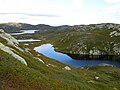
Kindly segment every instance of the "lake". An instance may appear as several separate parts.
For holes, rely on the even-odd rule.
[[[15,35],[28,34],[32,34],[36,32],[37,31],[39,30],[20,30],[20,32],[16,33],[10,33],[11,35]],[[29,39],[18,39],[18,42],[31,42],[42,41],[40,40],[35,40],[31,38]]]
[[[11,35],[15,35],[28,34],[32,34],[36,32],[37,31],[39,30],[20,30],[20,32],[16,33],[10,33]]]
[[[29,39],[18,39],[18,42],[37,42],[42,40]]]
[[[100,64],[110,64],[120,68],[120,62],[109,60],[77,60],[72,58],[66,54],[55,51],[53,45],[49,44],[44,44],[42,45],[34,48],[34,50],[35,50],[41,54],[45,55],[45,56],[59,61],[63,63],[67,64],[71,66],[78,67],[76,68],[83,66],[94,66]]]

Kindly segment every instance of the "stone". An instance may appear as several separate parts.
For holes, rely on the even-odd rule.
[[[23,45],[29,46],[29,44],[25,44]]]
[[[95,79],[98,80],[100,78],[96,76]]]
[[[114,87],[113,89],[115,90],[119,90],[118,89]]]
[[[93,80],[89,80],[88,83],[94,83],[94,81]]]
[[[52,64],[48,64],[45,66],[50,67],[48,66],[56,67],[56,66]]]
[[[104,66],[115,67],[113,65],[109,64],[101,63],[103,64],[98,64],[98,66]]]
[[[62,69],[65,70],[71,70],[71,68],[67,66],[66,66]]]
[[[38,58],[38,60],[44,64],[45,64],[44,61]]]
[[[84,67],[81,67],[81,69],[84,69]]]

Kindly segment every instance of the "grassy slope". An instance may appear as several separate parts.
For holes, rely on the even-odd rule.
[[[66,65],[52,59],[46,58],[46,57],[42,55],[38,56],[38,53],[34,52],[33,50],[29,50],[30,53],[26,52],[21,52],[16,50],[17,55],[18,54],[26,60],[28,64],[28,66],[23,65],[23,64],[14,58],[10,55],[0,50],[0,89],[3,90],[7,89],[18,90],[20,89],[25,90],[104,90],[108,89],[109,90],[113,90],[113,88],[117,88],[119,90],[120,88],[119,86],[120,82],[120,69],[112,67],[97,67],[99,66],[91,67],[84,67],[84,69],[79,69],[72,67],[71,66],[72,70],[70,71],[63,70],[62,68],[66,66]],[[42,63],[37,59],[33,57],[41,58],[45,63],[45,64]],[[55,65],[55,67],[50,66],[48,67],[45,65],[50,64]],[[0,39],[5,45],[6,43],[4,40]],[[24,47],[25,47],[23,43],[19,46]],[[98,81],[97,79],[96,81],[95,77],[99,77]]]
[[[110,90],[117,89],[119,90],[120,88],[119,83],[120,85],[120,70],[119,68],[111,67],[105,67],[95,66],[93,67],[87,66],[82,69],[83,68],[77,68],[71,67],[72,70],[68,71],[61,69],[67,65],[64,64],[59,62],[52,59],[50,59],[42,55],[38,56],[38,55],[39,54],[32,50],[29,50],[30,53],[26,52],[21,52],[15,49],[17,54],[18,54],[26,60],[28,64],[28,66],[23,65],[23,64],[14,58],[10,55],[0,50],[0,90],[10,90],[8,89],[15,90]],[[53,39],[53,43],[55,44],[55,42],[60,39],[62,34],[64,38],[64,36],[67,32],[68,34],[67,30],[66,32],[62,32],[63,34],[56,32],[55,33],[57,33],[53,35],[57,37],[53,37],[52,35],[53,33],[49,33],[49,35],[47,37],[49,36],[50,39]],[[36,57],[41,59],[46,63],[44,64],[34,57]],[[0,42],[6,44],[6,40],[5,42],[4,39],[0,38]],[[56,66],[54,67],[50,66],[46,66],[47,64],[51,64]],[[30,44],[29,48],[33,48],[34,44]],[[25,46],[21,42],[20,46],[24,48]],[[99,79],[95,79],[95,77],[99,77]],[[35,45],[38,45],[38,43],[35,43]],[[42,43],[43,42],[39,43],[42,44]]]
[[[92,47],[96,47],[99,50],[103,52],[108,53],[110,55],[114,55],[118,53],[115,53],[113,49],[114,45],[114,44],[118,44],[118,46],[119,48],[120,36],[118,36],[110,37],[110,32],[115,31],[112,29],[108,29],[104,28],[100,29],[97,28],[93,30],[81,30],[77,31],[73,29],[69,30],[55,31],[47,32],[40,34],[44,36],[45,39],[46,37],[48,41],[58,48],[58,50],[63,51],[61,52],[71,53],[69,52],[76,54],[80,54],[80,51],[87,53],[90,53],[88,52],[94,48]]]

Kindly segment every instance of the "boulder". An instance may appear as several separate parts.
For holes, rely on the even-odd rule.
[[[62,69],[65,70],[71,70],[71,68],[67,66],[66,66]]]
[[[12,55],[12,56],[23,63],[27,66],[27,63],[24,58],[21,57],[15,53],[14,53],[10,47],[3,45],[5,44],[0,43],[0,49],[5,52]]]

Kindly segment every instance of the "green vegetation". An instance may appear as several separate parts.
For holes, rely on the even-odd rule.
[[[56,50],[64,52],[74,53],[77,54],[81,52],[79,51],[85,51],[83,52],[87,53],[94,47],[100,50],[101,51],[106,52],[109,54],[116,54],[113,49],[114,43],[118,47],[119,47],[119,43],[120,41],[119,36],[115,36],[111,37],[109,32],[113,32],[113,29],[109,29],[103,28],[102,29],[98,28],[93,29],[79,30],[71,27],[66,29],[54,31],[56,30],[54,30],[27,35],[23,35],[15,36],[17,38],[26,38],[31,37],[35,39],[39,39],[43,41],[39,42],[33,42],[35,43],[30,42],[24,43],[20,43],[18,46],[22,48],[23,52],[19,50],[12,46],[7,45],[7,41],[2,38],[0,38],[0,42],[5,45],[10,47],[12,51],[23,58],[24,58],[27,63],[27,66],[22,63],[15,58],[11,55],[6,52],[3,52],[0,48],[0,90],[120,90],[120,69],[115,67],[107,66],[86,66],[79,68],[68,66],[72,69],[70,70],[64,70],[63,68],[68,65],[61,63],[60,62],[46,57],[34,51],[33,48],[40,45],[44,43],[52,43],[56,48],[57,46]],[[29,44],[30,45],[25,45],[25,44]]]
[[[107,90],[112,90],[115,88],[119,90],[120,88],[119,83],[120,85],[120,69],[113,67],[102,67],[98,66],[90,67],[90,66],[82,68],[78,68],[71,67],[72,70],[69,71],[61,69],[66,65],[54,60],[46,58],[45,56],[41,55],[37,58],[42,58],[40,59],[44,60],[45,64],[41,63],[38,59],[34,58],[35,57],[37,57],[37,53],[36,53],[33,51],[31,51],[32,54],[33,52],[34,57],[29,54],[27,53],[21,53],[21,56],[24,57],[28,64],[28,66],[23,65],[23,64],[14,58],[10,55],[0,50],[1,57],[0,58],[0,88],[1,90],[8,89],[15,89],[31,90],[35,89],[44,90],[84,90],[104,90],[109,89]],[[51,66],[47,66],[45,65],[50,64],[55,65],[55,67]],[[99,79],[97,79],[94,77],[99,77]]]
[[[15,32],[20,30],[21,29],[35,29],[39,30],[38,32],[34,34],[30,34],[15,36],[15,38],[20,38],[18,39],[25,38],[42,39],[42,40],[44,39],[55,45],[58,49],[58,51],[65,52],[65,53],[80,54],[98,54],[119,55],[120,53],[120,49],[119,51],[120,45],[120,29],[119,31],[120,26],[119,24],[107,23],[98,24],[84,25],[66,26],[61,26],[55,27],[47,25],[42,24],[34,25],[27,24],[23,23],[2,23],[4,24],[0,24],[0,28],[4,29],[8,32]]]
[[[96,50],[96,53],[112,55],[119,55],[120,40],[120,36],[110,36],[110,33],[114,31],[118,31],[119,34],[119,32],[120,31],[111,29],[103,28],[96,28],[94,29],[82,30],[78,30],[78,31],[74,29],[67,29],[60,31],[52,31],[41,33],[41,35],[48,40],[48,42],[52,43],[55,47],[57,47],[56,51],[57,50],[65,53],[80,54],[90,54],[90,51],[92,51],[92,55]]]

